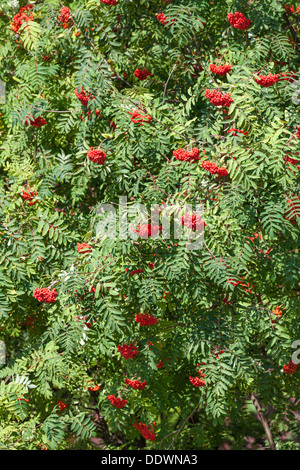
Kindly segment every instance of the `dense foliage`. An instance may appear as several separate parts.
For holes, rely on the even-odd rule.
[[[291,361],[293,341],[300,339],[299,315],[299,170],[300,132],[297,72],[299,68],[299,15],[297,6],[274,0],[170,0],[133,0],[9,1],[0,5],[0,78],[6,85],[6,102],[0,105],[1,203],[0,338],[6,345],[6,364],[0,367],[0,449],[89,449],[96,448],[117,449],[215,449],[227,442],[234,450],[254,446],[299,449],[298,399],[299,371]],[[119,198],[127,198],[128,209],[136,203],[165,206],[204,205],[204,244],[200,250],[187,250],[185,239],[162,239],[159,226],[134,226],[130,237],[97,237],[100,203],[112,204],[120,216]],[[190,218],[184,227],[189,238],[195,221]]]

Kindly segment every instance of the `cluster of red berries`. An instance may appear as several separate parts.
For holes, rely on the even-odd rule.
[[[205,160],[201,162],[201,166],[212,174],[218,174],[219,177],[228,175],[228,172],[226,168],[224,167],[218,167],[214,162],[210,161],[205,161]]]
[[[290,209],[286,214],[284,217],[285,219],[290,221],[292,222],[296,222],[296,220],[299,216],[300,218],[300,201],[300,197],[296,197],[296,200],[288,199],[288,205],[290,208]]]
[[[200,150],[196,148],[192,148],[192,150],[191,151],[187,151],[183,148],[181,148],[173,152],[173,156],[174,156],[176,160],[192,162],[196,162],[196,161],[200,160],[199,153],[200,155]]]
[[[152,325],[157,323],[158,319],[154,317],[150,314],[140,313],[135,315],[135,320],[136,322],[141,324],[141,326],[147,326]]]
[[[67,406],[64,402],[60,401],[58,401],[57,404],[60,410],[63,411]]]
[[[99,164],[103,164],[106,158],[107,154],[101,150],[99,149],[94,149],[92,146],[87,153],[87,157],[93,162]]]
[[[47,124],[47,121],[41,117],[40,116],[36,118],[32,117],[28,120],[30,120],[29,124],[28,122],[25,122],[26,127],[27,126],[29,125],[35,128],[39,128]]]
[[[140,80],[144,80],[147,79],[148,76],[153,77],[152,73],[151,73],[146,69],[137,69],[134,71],[134,75]]]
[[[224,353],[225,351],[223,348],[222,350],[216,351],[216,350],[214,351],[215,355],[215,358],[218,359],[219,359],[219,355]],[[199,372],[200,374],[200,371]]]
[[[157,14],[157,17],[158,21],[162,23],[162,24],[166,24],[168,23],[167,18],[164,13],[159,13],[161,14]]]
[[[279,74],[269,74],[268,76],[260,75],[259,74],[259,79],[255,79],[256,83],[263,87],[269,87],[276,83],[279,79]]]
[[[192,228],[194,230],[201,228],[202,225],[202,223],[204,228],[206,225],[202,218],[200,214],[192,214],[192,215],[187,213],[182,217],[181,218],[181,224],[186,227],[188,228]]]
[[[95,112],[95,116],[98,118],[102,117],[101,116],[101,112],[100,110],[96,110]],[[80,117],[79,115],[79,117],[82,122],[85,116],[85,112],[83,110]],[[91,115],[92,115],[92,111],[90,109],[87,114],[88,119],[90,119]],[[78,115],[78,110],[77,113]]]
[[[189,379],[192,384],[193,385],[198,388],[199,387],[205,386],[205,381],[202,379],[206,376],[205,375],[202,371],[205,369],[202,369],[198,370],[199,377],[189,377]],[[201,365],[205,365],[207,363],[203,362],[201,364],[197,364],[197,367]]]
[[[252,291],[253,286],[250,287],[250,285],[247,281],[247,283],[245,283],[242,281],[235,281],[232,279],[228,279],[228,283],[233,285],[235,288],[237,285],[241,285],[241,287],[244,287],[244,291],[249,293],[253,292]],[[244,277],[240,278],[243,279],[244,279]]]
[[[204,372],[203,374],[204,369],[202,368],[198,370],[198,375],[199,373],[200,378],[204,378],[205,376]],[[203,362],[199,364],[197,364],[197,367],[201,366],[199,365],[204,365],[207,363]]]
[[[300,125],[297,129],[297,133],[296,134],[299,140],[300,138]]]
[[[237,136],[237,133],[240,133],[244,135],[248,135],[248,131],[238,130],[240,129],[231,128],[233,129],[230,129],[226,132],[229,133],[231,132],[233,136]]]
[[[37,203],[38,202],[37,200],[33,201],[34,198],[38,193],[34,191],[30,191],[30,190],[27,192],[23,190],[22,189],[22,193],[21,197],[25,200],[30,202],[28,202],[29,205],[33,205]]]
[[[292,4],[292,6],[287,6],[289,5],[285,4],[284,5],[285,10],[289,13],[299,13],[300,11],[300,7],[296,7],[296,10],[295,8]]]
[[[146,388],[147,383],[145,379],[143,382],[136,380],[131,380],[127,378],[125,380],[126,385],[132,387],[133,389],[137,389],[142,390]]]
[[[253,237],[245,237],[249,239],[254,243],[254,240],[258,238],[259,238],[260,241],[261,239],[261,234],[259,233],[255,233]]]
[[[75,94],[76,96],[79,100],[83,106],[87,106],[89,99],[91,95],[91,92],[88,96],[87,94],[84,90],[82,86],[81,88],[81,92],[79,94],[77,88],[75,90]]]
[[[89,392],[90,391],[94,391],[92,392],[100,390],[101,386],[102,385],[99,385],[95,384],[94,387],[88,387]]]
[[[287,62],[276,60],[274,62],[274,66],[283,66],[287,65]]]
[[[124,399],[118,398],[114,395],[108,395],[107,398],[111,403],[114,406],[119,409],[124,407],[128,402],[128,401]]]
[[[296,72],[285,72],[287,73],[282,72],[279,74],[283,77],[278,80],[282,80],[292,82],[295,80],[296,80],[297,76],[296,77]]]
[[[215,106],[218,106],[229,107],[233,101],[233,100],[229,93],[223,93],[214,89],[212,90],[208,89],[205,91],[205,95],[209,102]]]
[[[118,345],[118,351],[125,359],[129,359],[133,358],[137,355],[139,351],[138,351],[137,347],[130,344],[127,345],[123,343],[123,345],[122,346]]]
[[[71,25],[70,10],[68,7],[62,7],[60,10],[58,18],[58,20],[61,24],[62,23],[63,28],[67,28]]]
[[[137,423],[133,424],[134,427],[140,431],[143,437],[147,440],[153,441],[156,440],[156,436],[154,431],[153,433],[153,426],[147,426],[143,423],[139,422],[141,423]],[[153,425],[155,425],[155,422],[153,422]]]
[[[280,308],[282,306],[277,306],[279,307],[275,307],[272,311],[272,314],[278,316],[276,317],[281,317],[284,309],[284,307],[282,311]],[[271,320],[271,323],[277,323],[277,319],[273,319],[275,320]]]
[[[28,320],[24,322],[25,325],[30,327],[34,322],[39,320],[39,316],[36,316],[34,319],[33,317],[29,315],[27,319]],[[31,327],[34,328],[34,326]]]
[[[152,121],[152,116],[148,115],[147,116],[142,114],[141,114],[137,109],[132,112],[128,112],[132,117],[131,116],[131,121],[135,123],[139,123],[142,127],[144,122],[148,122]]]
[[[258,253],[261,253],[265,258],[265,255],[268,259],[272,259],[270,258],[272,257],[268,256],[270,252],[271,252],[273,248],[271,248],[273,247],[269,248],[265,253],[262,249],[258,250]],[[255,249],[253,251],[255,254]]]
[[[22,401],[29,402],[29,399],[21,398],[17,398],[18,401]]]
[[[135,269],[137,270],[133,270],[129,272],[129,276],[134,276],[132,275],[138,274],[144,272],[144,269]],[[126,268],[126,271],[129,271],[129,268]]]
[[[206,374],[203,373],[204,369],[202,368],[201,367],[198,371],[199,377],[189,377],[190,382],[196,387],[200,387],[205,386],[205,381],[202,379],[204,378]],[[217,351],[215,348],[214,352],[215,358],[218,359],[219,359],[219,355],[224,353],[225,351],[224,349]],[[197,367],[207,364],[204,362],[199,363],[201,364],[197,364]]]
[[[83,254],[88,253],[92,251],[92,247],[89,245],[85,243],[77,243],[77,249],[78,253],[79,253]]]
[[[299,167],[298,162],[299,164],[299,160],[294,159],[290,157],[287,155],[286,154],[283,158],[284,161],[288,163],[291,163],[293,165],[297,165],[297,167]]]
[[[87,321],[84,322],[87,328],[92,328],[92,324],[89,322],[85,322]],[[87,318],[87,316],[82,317],[83,320],[86,320]],[[91,290],[90,292],[92,292]]]
[[[147,224],[138,224],[138,228],[136,229],[131,229],[133,233],[138,233],[140,237],[145,238],[147,238],[151,236],[156,236],[158,232],[162,229],[162,226],[158,225],[153,225],[149,223]]]
[[[296,372],[298,368],[298,364],[293,363],[290,359],[288,364],[283,366],[283,370],[285,374],[290,374],[290,375],[295,373]]]
[[[114,121],[110,120],[109,123],[109,128],[115,130],[116,129],[116,125]]]
[[[117,5],[117,1],[115,0],[100,0],[100,2],[108,5]]]
[[[32,12],[30,12],[28,16],[25,12],[26,11],[30,11],[33,7],[34,6],[30,4],[30,5],[25,6],[19,10],[19,12],[13,17],[13,21],[11,25],[11,29],[16,33],[18,33],[18,31],[24,22],[33,21],[34,19]]]
[[[161,13],[157,15],[157,17],[158,21],[162,23],[163,25],[167,25],[171,22],[172,24],[172,22],[176,22],[176,19],[169,20],[164,13]]]
[[[224,108],[221,110],[223,115],[225,115],[224,118],[225,119],[227,120],[230,119],[229,110],[226,108]]]
[[[218,66],[214,64],[210,64],[210,66],[209,67],[211,72],[216,74],[220,76],[224,76],[231,71],[232,65],[233,64],[230,64],[226,65],[226,64]]]
[[[190,382],[196,387],[200,387],[205,386],[205,381],[203,380],[199,377],[189,377]]]
[[[88,294],[86,292],[85,292],[81,295],[79,294],[77,290],[73,291],[75,292],[73,296],[77,296],[77,300],[80,301]],[[93,285],[88,293],[90,298],[90,294],[95,293],[96,289]],[[90,328],[91,326],[91,324],[86,322],[85,324]],[[87,317],[77,317],[84,320],[86,320]]]
[[[35,298],[41,302],[50,303],[54,303],[56,299],[57,295],[57,293],[55,289],[52,291],[47,288],[35,288],[34,295],[33,293],[34,298]]]
[[[238,12],[234,13],[229,13],[227,16],[227,18],[231,25],[232,26],[237,29],[242,30],[248,30],[251,24],[251,20],[247,19],[242,13]]]

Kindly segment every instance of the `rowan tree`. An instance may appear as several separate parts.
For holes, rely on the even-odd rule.
[[[294,341],[299,339],[299,226],[300,220],[299,175],[300,162],[299,81],[299,7],[279,1],[184,0],[137,0],[12,1],[0,5],[0,78],[6,86],[5,103],[0,104],[1,202],[0,338],[6,349],[6,363],[0,367],[0,448],[5,449],[96,449],[94,438],[100,438],[105,449],[216,449],[229,440],[233,449],[246,449],[251,435],[254,448],[299,449],[298,400],[299,372],[292,358]],[[123,207],[119,198],[126,199],[129,236],[99,236],[100,204],[111,204],[119,228]],[[191,213],[181,219],[177,207],[203,205],[204,241],[201,249],[187,250],[187,243],[196,228],[197,216]],[[186,237],[178,239],[172,228],[170,238],[162,238],[162,214],[179,219]],[[149,210],[145,223],[135,225],[133,210],[139,202]],[[150,209],[156,204],[160,219],[156,225],[150,219]]]

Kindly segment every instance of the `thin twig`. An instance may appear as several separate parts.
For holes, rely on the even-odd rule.
[[[175,63],[171,71],[165,84],[163,96],[163,103],[164,105],[165,96],[167,88],[168,83],[177,65],[177,63]]]
[[[185,425],[187,421],[191,418],[197,409],[198,407],[198,405],[197,405],[192,412],[185,420],[177,432],[175,436],[167,450],[171,450],[170,449],[173,445],[175,441],[177,438],[177,437]]]

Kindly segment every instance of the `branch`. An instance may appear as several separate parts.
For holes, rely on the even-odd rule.
[[[177,432],[176,435],[172,441],[170,445],[167,450],[170,450],[171,447],[173,447],[173,445],[179,434],[185,425],[187,421],[191,418],[198,408],[198,405],[197,405],[190,415],[187,417]]]
[[[283,15],[285,21],[293,37],[294,42],[295,46],[295,48],[298,52],[299,46],[299,39],[296,32],[291,23],[287,13],[285,12]]]
[[[256,397],[253,392],[250,397],[252,402],[256,409],[265,431],[266,436],[272,450],[276,450],[275,444],[273,440],[272,434],[267,420],[262,410],[262,408],[259,402],[257,397]]]

